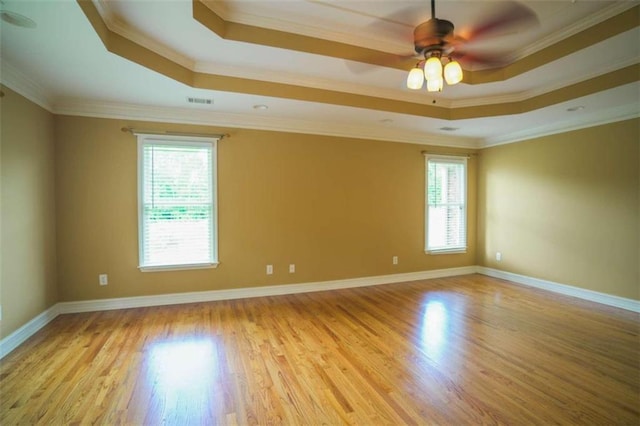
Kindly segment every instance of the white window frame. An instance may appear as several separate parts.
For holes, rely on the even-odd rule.
[[[436,155],[430,154],[425,154],[425,189],[424,193],[425,199],[425,228],[424,232],[425,240],[425,253],[430,254],[445,254],[466,253],[468,244],[468,222],[467,218],[468,192],[468,167],[467,156]],[[463,185],[463,198],[464,202],[462,215],[464,230],[464,245],[441,248],[430,248],[429,243],[429,198],[428,189],[429,191],[428,170],[430,160],[438,161],[443,163],[462,164],[464,172]]]
[[[142,272],[192,269],[215,268],[219,265],[218,252],[218,231],[217,180],[217,143],[219,138],[213,137],[161,135],[152,134],[136,133],[137,139],[138,165],[138,228],[139,268]],[[210,242],[211,258],[209,262],[201,263],[183,264],[143,265],[144,255],[144,146],[148,143],[172,146],[180,145],[187,146],[211,146],[211,167],[210,184],[212,192],[211,197],[211,237]]]

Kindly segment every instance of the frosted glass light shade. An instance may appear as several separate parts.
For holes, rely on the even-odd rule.
[[[443,81],[442,77],[439,78],[427,80],[427,90],[430,92],[438,92],[442,91],[443,85]]]
[[[463,72],[460,65],[457,61],[450,61],[444,68],[444,77],[448,85],[452,85],[456,84],[462,81],[463,76]]]
[[[415,66],[410,72],[407,78],[407,88],[414,90],[418,90],[422,88],[425,79],[424,74],[421,68]]]
[[[434,79],[442,79],[442,64],[439,57],[430,57],[425,63],[424,69],[424,73],[425,77],[428,81]]]

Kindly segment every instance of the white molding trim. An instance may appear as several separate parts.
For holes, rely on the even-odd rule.
[[[636,5],[634,1],[616,1],[602,10],[570,25],[565,27],[561,30],[544,37],[516,52],[515,58],[518,59],[531,55],[541,50],[600,23],[606,20],[622,13]]]
[[[302,75],[298,73],[283,71],[272,71],[255,68],[203,62],[195,63],[194,72],[242,78],[253,80],[319,89],[335,92],[387,99],[431,106],[433,99],[420,91],[412,91],[403,87],[383,87],[351,81],[342,81],[314,76]],[[444,98],[438,98],[438,106],[448,108],[452,106],[452,100]],[[394,69],[390,71],[399,74],[398,82],[406,79],[406,72]],[[357,62],[350,61],[359,66],[370,67],[376,66]],[[485,103],[474,98],[479,106]],[[346,60],[339,59],[344,63]]]
[[[538,127],[508,134],[499,137],[491,138],[486,138],[483,143],[479,144],[478,148],[482,149],[500,145],[515,143],[551,135],[565,133],[572,131],[618,122],[640,117],[640,113],[636,105],[627,105],[592,114],[587,114],[576,119],[550,125],[545,125]]]
[[[519,284],[569,296],[602,304],[635,312],[640,314],[640,301],[585,289],[542,279],[526,276],[510,272],[482,266],[476,266],[476,272],[485,275],[506,280]]]
[[[55,114],[115,119],[140,120],[158,122],[202,125],[296,133],[375,140],[426,145],[476,149],[482,140],[477,138],[461,137],[431,134],[425,132],[373,125],[369,126],[345,123],[333,123],[328,127],[324,121],[316,121],[232,113],[224,113],[210,110],[167,107],[161,107],[101,102],[88,102],[70,99],[62,103],[57,103],[54,107]]]
[[[56,304],[41,313],[0,341],[0,359],[1,359],[12,351],[59,315],[58,304]]]
[[[64,314],[143,307],[248,298],[302,293],[378,285],[471,274],[476,272],[476,266],[454,268],[377,276],[329,281],[245,288],[169,294],[70,302],[60,302],[46,310],[0,341],[0,360],[58,316]]]
[[[450,101],[446,106],[453,109],[458,108],[474,107],[494,104],[511,103],[521,102],[562,89],[566,87],[587,81],[639,63],[640,58],[636,57],[632,57],[613,63],[608,64],[606,68],[598,69],[598,72],[591,72],[572,76],[566,80],[556,82],[552,85],[545,85],[521,92],[477,98],[470,98]],[[510,79],[513,81],[531,78],[525,73]],[[551,63],[543,65],[537,69],[545,69],[543,67],[554,64]],[[574,98],[573,101],[579,98]]]
[[[116,13],[114,13],[108,1],[102,0],[97,0],[93,2],[98,12],[101,16],[106,26],[113,32],[174,62],[182,66],[190,69],[194,69],[194,61],[182,54],[154,39],[142,33],[121,20]]]
[[[470,274],[476,273],[476,266],[463,267],[387,275],[327,281],[269,286],[253,287],[196,292],[165,294],[133,297],[57,303],[60,314],[133,308],[203,302],[294,294],[342,289],[397,283]]]
[[[52,113],[52,96],[39,84],[35,81],[27,77],[16,68],[5,60],[0,59],[0,82],[12,90]]]
[[[260,116],[183,108],[137,105],[121,103],[97,102],[75,99],[61,99],[53,103],[51,94],[46,92],[42,86],[26,77],[8,62],[0,60],[0,82],[53,114],[115,119],[139,120],[171,123],[224,126],[238,128],[352,138],[459,148],[480,149],[498,145],[513,143],[540,137],[616,122],[638,117],[637,106],[631,105],[615,108],[597,116],[584,115],[580,120],[537,127],[495,137],[481,138],[433,134],[427,131],[409,130],[381,125],[361,125],[350,123],[333,123],[330,127],[323,122],[308,120]],[[463,105],[463,101],[455,101],[452,105]]]
[[[640,313],[640,301],[629,299],[535,278],[481,266],[467,266],[452,268],[338,280],[246,288],[155,295],[71,302],[60,302],[46,310],[0,341],[0,360],[59,315],[64,314],[168,305],[282,295],[334,290],[414,281],[464,275],[478,273],[541,289]]]
[[[368,44],[363,41],[362,37],[353,34],[353,28],[335,23],[335,30],[328,30],[326,26],[306,19],[306,15],[297,14],[286,19],[282,17],[268,16],[264,14],[264,5],[260,11],[260,3],[253,5],[252,12],[230,9],[234,6],[220,8],[219,4],[228,5],[224,2],[216,1],[205,1],[206,6],[224,20],[230,22],[289,33],[366,48],[373,46],[378,50],[391,53],[404,52],[409,55],[413,54],[412,49],[408,49],[406,43],[380,35],[375,32],[369,32]],[[373,15],[365,14],[340,6],[342,12],[357,16],[378,17]],[[323,2],[316,2],[323,7],[336,8],[332,4]],[[410,30],[409,26],[398,23],[394,26]]]

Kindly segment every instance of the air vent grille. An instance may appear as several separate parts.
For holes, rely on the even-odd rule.
[[[460,128],[454,127],[450,127],[447,126],[439,128],[439,130],[450,132],[452,132],[457,130]]]
[[[213,99],[203,98],[191,97],[187,97],[187,99],[188,103],[200,105],[209,105],[213,104]]]

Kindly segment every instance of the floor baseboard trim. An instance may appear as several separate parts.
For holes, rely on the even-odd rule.
[[[639,313],[640,313],[640,301],[621,297],[568,285],[522,275],[492,268],[477,266],[475,272],[485,275],[548,291],[562,294],[586,300]]]
[[[58,303],[58,309],[61,314],[155,306],[248,298],[333,290],[387,284],[470,274],[476,273],[476,266],[463,267],[435,270],[405,273],[368,277],[327,281],[281,285],[205,291],[144,296]]]
[[[541,289],[640,313],[640,301],[615,296],[495,269],[481,266],[467,266],[453,268],[338,280],[270,286],[182,293],[70,302],[60,302],[46,310],[0,341],[0,360],[59,315],[64,314],[154,306],[271,296],[343,289],[448,277],[478,273]]]
[[[0,360],[8,354],[59,315],[58,306],[57,304],[44,311],[10,334],[1,340],[0,341]]]
[[[11,334],[0,341],[0,360],[8,354],[60,314],[66,314],[132,308],[224,300],[281,295],[342,289],[387,284],[471,274],[476,273],[476,266],[467,266],[462,267],[358,278],[306,283],[258,287],[249,287],[236,289],[214,290],[210,291],[143,296],[83,301],[60,302],[40,314]]]

